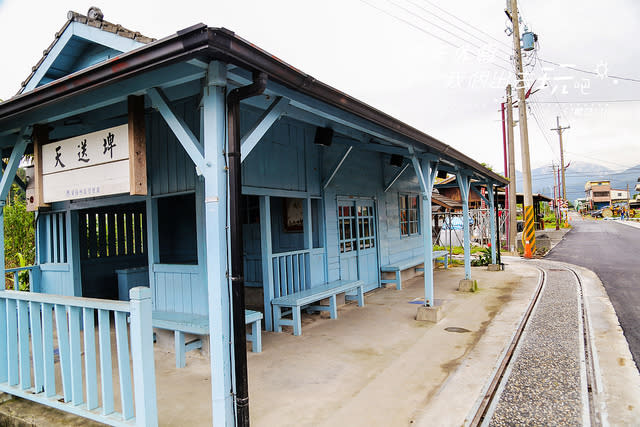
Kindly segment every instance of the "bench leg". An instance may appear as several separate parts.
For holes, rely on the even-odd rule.
[[[300,336],[301,334],[301,311],[300,306],[295,306],[297,307],[292,307],[293,327],[294,331],[293,331],[295,336]]]
[[[397,270],[396,273],[396,286],[397,290],[401,290],[402,288],[401,274],[400,270]]]
[[[337,317],[337,299],[335,294],[331,296],[330,297],[330,315],[331,319],[336,319]]]
[[[185,337],[183,332],[179,331],[174,331],[175,345],[176,368],[184,368],[186,365],[186,360]]]
[[[448,254],[444,256],[444,269],[448,269],[449,256]]]
[[[262,322],[259,318],[257,321],[252,324],[252,351],[256,353],[260,353],[262,351],[261,338],[261,322]]]
[[[277,305],[274,304],[274,317],[273,321],[274,325],[274,331],[277,332],[282,332],[282,325],[280,324],[281,316],[281,307]]]
[[[358,288],[357,286],[357,294],[358,306],[362,307],[363,305],[364,307],[364,293],[363,286],[359,286]]]

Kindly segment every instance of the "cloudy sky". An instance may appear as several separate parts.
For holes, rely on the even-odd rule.
[[[0,54],[2,58],[0,100],[12,97],[66,19],[68,9],[85,14],[92,4],[101,7],[107,20],[158,39],[198,22],[228,29],[318,79],[396,117],[502,172],[502,134],[499,110],[507,83],[514,81],[510,38],[506,34],[505,0],[443,2],[438,0],[326,0],[313,2],[296,0],[196,1],[183,0],[179,2],[116,0],[101,2],[77,0],[57,1],[0,0]],[[640,102],[640,46],[634,33],[640,23],[640,3],[635,0],[563,0],[519,0],[523,22],[539,36],[538,48],[525,59],[535,91],[528,115],[532,166],[537,167],[560,161],[557,134],[549,129],[555,126],[556,116],[572,128],[564,133],[566,160],[589,162],[619,170],[639,164]]]

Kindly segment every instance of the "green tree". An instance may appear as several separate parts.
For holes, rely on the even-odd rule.
[[[35,241],[34,212],[26,212],[26,205],[24,199],[19,192],[15,191],[11,203],[6,205],[4,209],[5,259],[6,268],[14,268],[27,265],[33,265],[35,261]]]

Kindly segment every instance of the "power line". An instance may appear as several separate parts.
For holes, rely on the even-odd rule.
[[[472,46],[477,49],[481,50],[483,47],[451,31],[436,23],[425,18],[392,0],[387,0],[392,4],[410,15],[415,17],[435,27],[440,30],[445,32],[451,35]],[[496,56],[496,59],[502,60],[508,64],[511,64],[511,61]],[[406,0],[410,3],[410,0]]]
[[[534,103],[539,104],[583,104],[606,103],[631,103],[640,102],[640,99],[612,99],[610,100],[600,100],[578,101],[534,101]]]
[[[387,15],[412,27],[415,29],[435,38],[455,48],[460,49],[460,46],[452,42],[429,31],[424,28],[413,23],[412,22],[394,14],[375,5],[371,3],[366,0],[359,0],[363,3]],[[487,62],[491,65],[495,66],[504,70],[510,73],[512,71],[498,64],[491,62]],[[471,55],[479,58],[478,55],[471,51],[466,51]]]
[[[447,11],[431,1],[427,0],[422,0],[422,1],[431,5],[437,9],[459,21],[473,29],[487,36],[495,41],[504,45],[510,49],[512,46],[504,41],[496,38],[479,28],[465,21],[453,14]]]
[[[415,13],[401,5],[392,0],[387,0],[392,4],[401,9],[407,13],[447,33],[465,42],[478,49],[481,49],[481,46],[474,43],[462,37],[431,21]]]
[[[568,124],[570,124],[570,123],[563,110],[560,105],[558,98],[554,92],[552,90],[551,94],[553,97],[557,106],[558,110]],[[543,74],[543,75],[546,74],[542,66],[540,61],[535,61],[537,62],[533,65],[535,70],[535,65],[539,65],[538,66]],[[534,52],[535,57],[539,60],[539,59],[537,51],[536,49]]]
[[[466,34],[480,41],[480,42],[488,44],[487,40],[479,37],[475,34],[466,30],[463,28],[445,19],[433,12],[423,7],[411,0],[405,0],[409,3],[440,20]],[[499,50],[503,53],[511,57],[513,51],[509,51]],[[437,7],[442,10],[444,9]]]
[[[561,68],[565,68],[584,73],[601,77],[606,77],[614,79],[635,82],[640,83],[640,79],[634,78],[617,76],[613,75],[607,75],[609,74],[603,75],[595,71],[591,71],[569,65],[565,64],[561,64],[556,62],[543,59],[539,58],[540,61],[554,65]]]
[[[541,125],[536,114],[534,112],[533,106],[531,109],[530,107],[530,112],[533,117],[535,121],[545,140],[549,146],[554,157],[555,156],[556,156],[550,141],[544,131],[544,129]]]
[[[636,166],[631,166],[620,164],[620,163],[603,160],[600,158],[593,157],[582,154],[569,151],[566,153],[570,153],[578,156],[581,157],[593,160],[599,161],[610,164],[625,168],[626,171],[626,169],[630,169]]]

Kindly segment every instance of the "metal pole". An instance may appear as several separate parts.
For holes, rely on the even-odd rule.
[[[518,16],[517,0],[510,0],[510,15],[513,26],[513,41],[517,73],[518,83],[517,88],[519,100],[518,111],[519,109],[519,121],[523,176],[524,198],[523,208],[524,214],[524,229],[522,235],[525,258],[532,258],[536,250],[535,233],[531,176],[530,156],[529,151],[527,118],[526,111],[526,102],[524,78],[520,42],[520,36]]]
[[[449,258],[447,259],[451,260],[452,254],[452,229],[451,216],[451,212],[450,210],[446,213],[448,214],[449,234]]]
[[[495,217],[496,221],[496,230],[497,252],[497,263],[501,266],[501,254],[500,231],[500,225],[499,204],[497,203],[498,197],[497,199],[498,193],[498,188],[497,185],[494,189],[494,204],[496,213]]]
[[[516,184],[515,154],[514,143],[514,134],[512,94],[512,90],[511,85],[507,85],[507,96],[507,132],[508,154],[508,177],[510,181],[507,187],[508,197],[508,203],[505,201],[505,208],[507,208],[509,213],[508,226],[508,239],[510,252],[516,252],[517,228],[517,207]]]
[[[243,257],[242,214],[244,210],[242,192],[240,117],[240,100],[261,94],[266,87],[267,77],[265,73],[254,73],[252,84],[232,90],[227,98],[228,120],[228,126],[229,186],[229,192],[230,204],[229,209],[231,244],[231,257],[234,343],[237,426],[242,427],[250,426],[246,346],[245,313]]]

